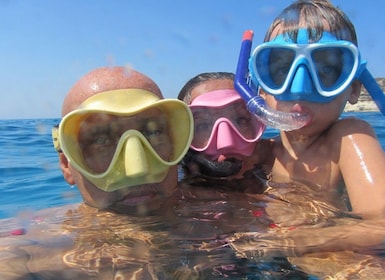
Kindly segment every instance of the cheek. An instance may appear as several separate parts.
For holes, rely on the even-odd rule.
[[[275,109],[279,109],[279,104],[275,98],[271,95],[266,94],[262,97],[264,98],[266,103],[270,108]]]
[[[164,160],[168,161],[171,160],[171,153],[167,150],[164,149],[160,151],[156,151],[160,157]]]
[[[117,192],[106,192],[101,190],[85,179],[84,182],[81,187],[78,186],[79,190],[82,195],[84,202],[92,206],[100,209],[104,209],[108,207],[117,201],[119,197]]]
[[[166,160],[170,160],[172,157],[172,144],[170,139],[168,138],[170,137],[164,137],[164,139],[163,139],[157,143],[151,142],[152,145],[154,149],[159,155],[162,159]]]
[[[110,155],[108,155],[108,158],[104,158],[96,156],[94,157],[87,157],[85,160],[86,165],[93,171],[97,173],[101,173],[107,170],[109,163],[111,160]]]
[[[71,167],[71,170],[74,177],[75,183],[82,197],[84,202],[94,207],[103,209],[109,206],[116,200],[117,200],[115,192],[108,193],[103,191],[99,189],[90,182],[79,173],[75,168]]]
[[[95,172],[100,173],[106,171],[110,163],[115,152],[115,146],[114,148],[108,149],[108,148],[96,150],[85,149],[83,153],[84,160],[86,165],[92,170]]]
[[[171,195],[175,190],[177,188],[178,180],[178,173],[177,166],[173,166],[171,167],[170,167],[169,171],[166,177],[162,183],[160,183],[162,191],[163,194],[167,197]]]

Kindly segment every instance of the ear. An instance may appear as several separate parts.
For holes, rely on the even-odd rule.
[[[73,185],[75,184],[75,181],[70,168],[68,160],[63,153],[59,153],[59,163],[61,170],[63,174],[64,179],[66,180],[68,184]]]
[[[359,95],[360,97],[361,89],[362,85],[360,81],[356,80],[352,82],[351,87],[352,90],[349,96],[348,100],[350,104],[356,104],[358,101]]]
[[[267,95],[265,91],[264,91],[260,88],[258,91],[259,96],[260,96],[264,99],[266,100],[266,95]]]

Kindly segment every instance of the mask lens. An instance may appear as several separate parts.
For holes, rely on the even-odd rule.
[[[266,48],[262,48],[256,55],[255,60],[255,64],[257,73],[263,84],[269,88],[274,90],[278,89],[282,87],[287,78],[295,58],[295,52],[294,50],[282,47],[270,47]]]
[[[358,59],[351,47],[340,44],[328,45],[325,42],[324,46],[320,44],[315,47],[308,45],[307,46],[293,45],[284,47],[267,45],[257,48],[254,55],[254,69],[251,69],[257,79],[257,83],[261,85],[266,91],[272,94],[280,94],[286,91],[290,81],[296,73],[295,71],[300,64],[305,64],[308,69],[311,73],[313,81],[319,85],[320,94],[326,96],[331,96],[340,93],[339,89],[344,89],[349,81],[353,76]]]
[[[317,49],[313,50],[311,56],[313,64],[314,64],[319,83],[322,89],[326,91],[330,91],[338,89],[342,83],[344,83],[349,77],[352,71],[354,64],[354,57],[352,53],[345,48],[337,47],[324,47]]]
[[[269,64],[269,74],[276,88],[282,87],[284,83],[287,78],[295,57],[295,54],[293,50],[282,48],[273,48],[270,52],[268,66]]]
[[[280,34],[270,42],[264,43],[256,47],[249,61],[249,67],[251,82],[254,87],[258,86],[264,90],[268,94],[275,95],[278,100],[285,101],[295,101],[300,100],[323,103],[329,102],[338,95],[342,93],[350,84],[354,78],[358,78],[365,66],[365,62],[360,60],[359,52],[356,46],[349,41],[339,40],[332,34],[328,32],[324,32],[317,43],[312,43],[309,37],[312,34],[306,29],[299,29],[295,40],[286,34]]]
[[[169,132],[169,128],[166,116],[163,112],[158,109],[152,108],[131,116],[119,116],[110,114],[98,113],[88,114],[80,123],[77,139],[78,145],[78,149],[72,149],[73,153],[80,154],[72,157],[82,159],[84,168],[95,174],[104,173],[116,156],[118,144],[120,143],[123,134],[129,130],[133,130],[137,131],[144,136],[153,149],[162,159],[166,161],[170,160],[172,153],[172,147]]]
[[[96,173],[101,173],[105,171],[110,163],[116,150],[117,144],[123,131],[117,117],[105,114],[94,114],[85,118],[80,124],[78,136],[78,140],[79,150],[77,151],[87,167]]]
[[[200,149],[206,147],[208,144],[212,135],[216,129],[218,122],[225,121],[229,123],[235,133],[247,140],[251,141],[258,137],[259,137],[259,129],[260,125],[255,118],[246,108],[243,101],[240,100],[221,108],[216,108],[212,107],[208,108],[204,107],[191,107],[194,119],[194,135],[192,143],[192,146]],[[219,134],[217,137],[221,137]]]

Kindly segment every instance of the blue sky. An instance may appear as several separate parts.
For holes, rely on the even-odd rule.
[[[212,71],[235,71],[242,33],[247,29],[254,29],[254,45],[261,42],[266,30],[273,19],[292,0],[201,0],[187,1],[165,0],[62,0],[0,0],[0,54],[1,68],[0,83],[2,89],[0,107],[0,119],[29,118],[53,118],[60,117],[62,100],[67,92],[82,75],[97,67],[116,65],[127,65],[145,73],[157,82],[166,97],[176,97],[179,90],[188,79],[201,72]],[[355,24],[362,56],[368,60],[368,68],[375,77],[385,77],[385,38],[384,34],[385,22],[385,1],[377,0],[355,1],[336,0],[332,2],[344,10]]]

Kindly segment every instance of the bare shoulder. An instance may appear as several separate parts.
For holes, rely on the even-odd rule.
[[[335,122],[330,128],[329,132],[331,135],[343,137],[348,135],[357,134],[365,134],[373,136],[375,135],[374,129],[373,128],[369,123],[364,120],[358,118],[352,117],[347,118],[341,119]]]

